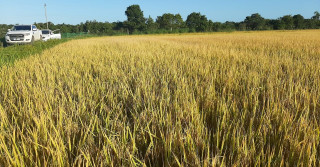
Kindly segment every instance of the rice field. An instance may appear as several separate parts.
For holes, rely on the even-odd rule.
[[[308,30],[306,31],[279,31],[168,35],[155,35],[104,37],[74,40],[58,45],[43,52],[15,62],[10,66],[0,67],[0,166],[320,166],[320,30]]]

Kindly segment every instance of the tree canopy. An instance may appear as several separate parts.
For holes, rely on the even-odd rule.
[[[251,16],[247,16],[245,20],[244,21],[245,25],[246,23],[247,30],[263,30],[265,28],[265,24],[266,20],[258,13],[254,13],[256,14],[252,14]]]
[[[206,16],[204,15],[200,15],[202,14],[194,12],[189,15],[188,16],[186,21],[186,25],[187,25],[189,29],[194,30],[198,32],[203,32],[207,30],[208,26],[208,20]]]
[[[304,29],[305,27],[305,20],[303,16],[299,14],[295,15],[293,17],[294,28],[297,29]]]
[[[294,29],[294,20],[292,16],[290,15],[286,15],[280,18],[282,25],[283,23],[284,29],[288,29],[289,30]]]
[[[141,31],[145,29],[146,27],[145,23],[146,19],[144,18],[143,11],[141,10],[139,5],[132,5],[130,6],[129,6],[125,12],[125,13],[127,17],[127,22],[126,20],[125,24],[131,34],[134,30],[139,30]]]
[[[156,21],[159,25],[159,27],[163,29],[167,29],[171,31],[174,29],[181,28],[183,27],[184,22],[180,14],[176,14],[176,15],[168,13],[163,14],[162,16],[158,16]]]

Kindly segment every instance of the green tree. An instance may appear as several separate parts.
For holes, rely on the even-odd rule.
[[[314,11],[314,16],[312,18],[310,22],[313,22],[311,23],[313,26],[313,28],[320,28],[320,14],[317,10],[315,13]]]
[[[212,30],[217,32],[222,30],[222,23],[218,22],[213,22],[212,26]]]
[[[212,32],[213,30],[214,32],[214,22],[211,20],[209,20],[208,23],[208,31]]]
[[[181,28],[185,27],[185,23],[182,18],[180,14],[176,14],[174,17],[174,28]]]
[[[316,12],[315,10],[314,15],[312,18],[314,20],[318,20],[319,22],[320,18],[320,14],[317,10]]]
[[[127,21],[125,21],[125,25],[127,29],[128,27],[129,33],[131,33],[136,30],[140,30],[141,31],[145,30],[146,26],[146,19],[144,18],[143,11],[141,10],[139,5],[132,5],[130,6],[129,6],[125,12],[125,13],[127,17]]]
[[[289,29],[289,30],[294,28],[294,20],[292,16],[290,15],[286,15],[280,18],[281,22],[285,25],[285,29]]]
[[[235,24],[237,23],[233,22],[227,21],[226,22],[222,24],[222,29],[228,31],[232,31],[236,30],[236,25]]]
[[[274,25],[274,29],[277,30],[283,30],[287,27],[286,26],[285,22],[282,21],[280,17],[279,19],[275,20],[272,21],[273,25]]]
[[[192,31],[193,30],[197,31],[198,32],[202,32],[207,31],[208,27],[208,20],[206,16],[204,15],[200,15],[202,14],[194,12],[189,15],[188,16],[186,22],[187,27]]]
[[[158,23],[160,28],[163,29],[170,29],[172,30],[174,22],[174,15],[170,13],[166,13],[161,16],[158,16],[156,20],[157,24]]]
[[[146,26],[148,31],[152,31],[157,29],[157,25],[154,21],[152,17],[151,19],[151,16],[149,16],[146,21]]]
[[[178,29],[182,27],[183,27],[184,22],[180,14],[176,14],[176,15],[168,13],[163,14],[162,16],[158,16],[156,21],[159,25],[160,28],[165,29],[172,31],[174,29]]]
[[[263,30],[266,22],[264,18],[258,13],[254,13],[256,14],[252,14],[251,16],[247,16],[245,20],[244,19],[244,23],[246,24],[248,30]]]
[[[303,16],[299,14],[293,16],[294,28],[297,29],[304,29],[305,27],[305,20]]]
[[[243,31],[247,30],[247,26],[246,23],[242,22],[240,22],[238,26],[238,30]]]

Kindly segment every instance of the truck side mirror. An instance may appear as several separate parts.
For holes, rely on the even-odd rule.
[[[38,29],[34,28],[31,30],[35,31]]]
[[[12,31],[10,30],[12,29],[8,29],[8,32]]]

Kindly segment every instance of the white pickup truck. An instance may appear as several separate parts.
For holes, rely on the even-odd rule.
[[[42,39],[43,41],[47,41],[51,39],[61,39],[61,33],[58,31],[60,31],[59,29],[54,31],[52,31],[48,29],[44,29],[43,31],[42,29]]]
[[[16,25],[9,29],[5,37],[5,40],[7,44],[23,44],[32,43],[35,41],[42,40],[42,33],[40,29],[39,31],[35,25]]]

